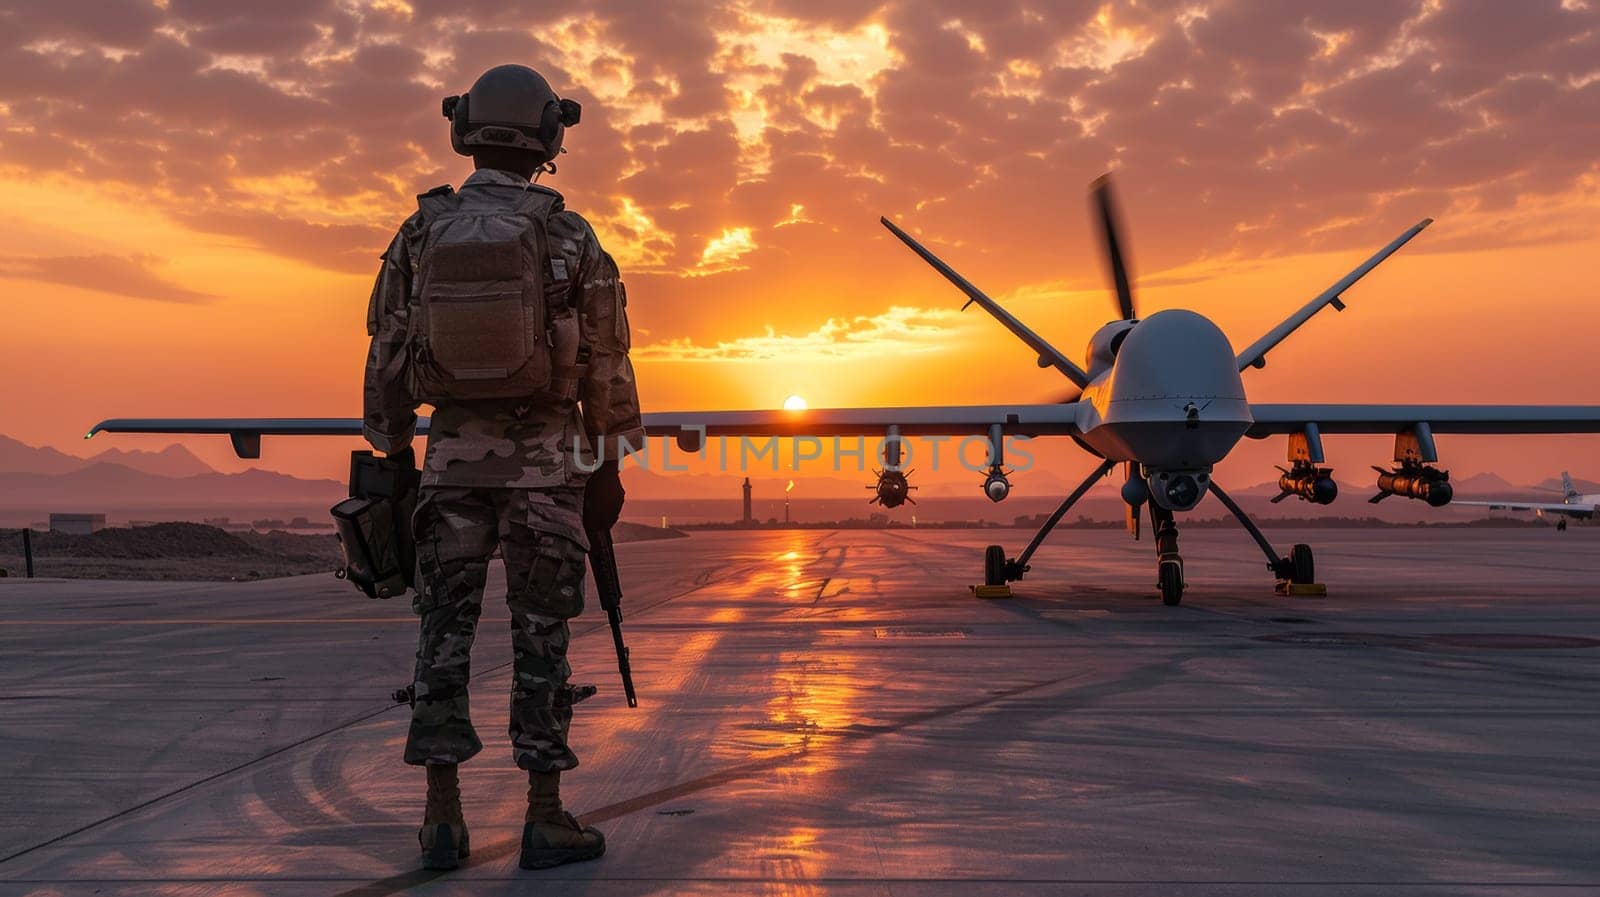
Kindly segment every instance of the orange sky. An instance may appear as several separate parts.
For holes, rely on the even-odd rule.
[[[969,3],[569,3],[567,18],[536,26],[511,3],[294,0],[279,3],[61,0],[0,11],[0,279],[8,296],[0,350],[0,433],[82,454],[86,426],[106,416],[358,416],[365,305],[377,254],[422,189],[462,177],[470,165],[450,152],[437,101],[497,62],[530,63],[585,107],[552,184],[591,220],[628,279],[637,367],[647,410],[773,407],[792,392],[819,406],[1047,400],[1065,385],[939,279],[876,224],[879,213],[896,219],[1073,356],[1112,311],[1088,222],[1084,186],[1101,171],[1117,170],[1142,312],[1183,305],[1209,314],[1242,346],[1421,216],[1439,222],[1347,295],[1350,311],[1320,317],[1245,379],[1255,401],[1600,402],[1600,292],[1591,273],[1600,250],[1600,4],[1591,2],[993,3],[975,20]],[[1441,439],[1448,467],[1533,482],[1564,468],[1600,474],[1594,438]],[[336,442],[268,441],[264,467],[339,477],[346,463]],[[1244,482],[1265,480],[1283,445],[1247,445],[1228,464]],[[1330,445],[1334,466],[1356,470],[1389,457],[1384,439]],[[196,440],[190,446],[230,470],[225,442]],[[167,438],[110,438],[123,447],[166,445]]]

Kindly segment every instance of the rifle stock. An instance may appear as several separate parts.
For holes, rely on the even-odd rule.
[[[606,611],[613,639],[620,674],[628,706],[637,708],[637,699],[631,673],[629,650],[624,643],[621,627],[623,617],[621,609],[622,594],[611,532],[607,530],[589,530],[587,534],[590,544],[590,560],[602,608]]]

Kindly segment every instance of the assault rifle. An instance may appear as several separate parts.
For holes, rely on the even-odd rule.
[[[618,666],[628,707],[637,707],[637,699],[631,673],[629,650],[624,643],[621,627],[623,617],[620,605],[622,594],[612,536],[610,530],[589,530],[587,534],[590,544],[590,559],[601,605],[607,614],[616,653]]]

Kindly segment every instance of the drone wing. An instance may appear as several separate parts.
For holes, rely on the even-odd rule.
[[[1310,425],[1324,434],[1397,434],[1424,425],[1434,433],[1477,434],[1551,434],[1600,433],[1600,406],[1480,405],[1374,405],[1352,404],[1251,404],[1251,412],[1254,422],[1245,435],[1255,438],[1302,432]]]
[[[970,298],[968,304],[977,303],[1037,354],[1039,367],[1055,367],[1081,390],[1089,381],[1088,374],[1003,307],[886,217],[882,217],[879,222],[888,229],[910,249]]]
[[[1597,510],[1595,505],[1579,504],[1500,501],[1453,500],[1451,506],[1467,506],[1484,507],[1493,510],[1530,511],[1586,518],[1594,516]]]
[[[85,438],[91,438],[101,432],[194,435],[228,435],[238,458],[260,458],[260,440],[263,435],[326,436],[361,436],[363,421],[358,418],[118,418],[101,421],[89,430]],[[427,418],[419,418],[417,428],[418,435],[426,435],[429,422]]]
[[[669,412],[644,415],[646,428],[651,435],[676,436],[704,431],[706,436],[849,436],[883,434],[891,425],[904,435],[987,435],[996,424],[1007,434],[1027,436],[1070,435],[1078,432],[1076,403],[960,406],[926,406],[824,409],[801,411],[762,411]]]
[[[989,435],[997,425],[1005,435],[1026,436],[1077,435],[1077,403],[956,406],[923,406],[772,411],[767,410],[645,413],[644,424],[648,434],[692,441],[725,436],[813,436],[817,437],[887,435],[891,426],[904,436],[933,435]],[[100,432],[199,435],[227,435],[240,458],[259,458],[262,436],[361,436],[363,422],[357,418],[238,418],[192,419],[122,418],[99,422],[88,433],[89,438]],[[429,418],[418,418],[417,435],[427,435]]]
[[[1323,308],[1330,305],[1341,312],[1345,307],[1341,297],[1344,292],[1432,223],[1432,219],[1424,219],[1400,235],[1360,265],[1291,315],[1281,323],[1237,355],[1237,362],[1240,372],[1249,367],[1264,367],[1266,354],[1300,327]]]

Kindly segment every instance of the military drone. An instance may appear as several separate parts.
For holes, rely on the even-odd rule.
[[[1192,510],[1209,493],[1228,509],[1264,553],[1268,570],[1280,583],[1310,584],[1316,581],[1312,548],[1301,543],[1279,553],[1211,473],[1242,439],[1287,436],[1288,467],[1282,468],[1280,495],[1323,505],[1336,499],[1338,491],[1325,464],[1324,434],[1393,434],[1394,468],[1377,470],[1376,498],[1396,495],[1440,506],[1452,499],[1448,472],[1438,467],[1437,434],[1532,434],[1600,432],[1600,406],[1321,404],[1260,404],[1247,400],[1241,374],[1264,366],[1269,353],[1325,307],[1345,310],[1344,292],[1432,223],[1430,218],[1411,227],[1244,349],[1236,351],[1222,330],[1198,312],[1176,308],[1138,317],[1109,176],[1091,185],[1091,202],[1111,277],[1119,316],[1092,335],[1083,367],[1076,364],[886,217],[880,221],[903,243],[1034,352],[1041,368],[1054,368],[1071,386],[1071,393],[1051,403],[822,409],[798,411],[669,412],[643,415],[649,434],[675,437],[680,447],[694,452],[713,436],[884,436],[886,449],[874,496],[890,509],[907,502],[911,488],[901,462],[900,442],[907,436],[982,436],[991,448],[982,491],[994,502],[1011,493],[1002,453],[1006,436],[1068,437],[1101,462],[1061,503],[1022,550],[1012,557],[999,544],[986,547],[984,583],[997,586],[1020,580],[1028,573],[1030,560],[1065,514],[1099,481],[1121,467],[1129,530],[1136,538],[1147,515],[1154,530],[1159,595],[1167,605],[1179,605],[1186,583],[1176,515]],[[229,435],[240,457],[258,457],[262,435],[360,435],[359,419],[113,419],[98,424],[91,431]]]

